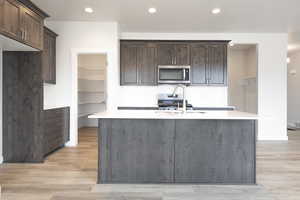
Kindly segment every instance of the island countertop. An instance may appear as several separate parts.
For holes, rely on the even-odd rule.
[[[185,113],[179,113],[169,112],[158,110],[118,110],[114,111],[107,111],[93,114],[89,116],[89,118],[100,119],[203,119],[236,120],[258,120],[258,115],[244,112],[236,111],[203,111],[199,110],[195,111],[188,111]]]

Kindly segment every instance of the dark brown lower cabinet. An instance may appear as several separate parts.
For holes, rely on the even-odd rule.
[[[70,111],[69,107],[65,107],[61,108],[58,108],[46,110],[44,112],[44,140],[43,151],[45,156],[61,147],[62,147],[66,144],[65,143],[69,141],[69,115]]]

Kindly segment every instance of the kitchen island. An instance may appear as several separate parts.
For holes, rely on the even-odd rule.
[[[186,113],[178,113],[161,111],[145,110],[120,110],[118,111],[98,113],[88,117],[99,119],[99,132],[98,136],[99,148],[99,154],[98,183],[192,183],[215,184],[256,184],[256,125],[257,115],[234,111],[209,111],[205,112],[197,111],[190,111]]]

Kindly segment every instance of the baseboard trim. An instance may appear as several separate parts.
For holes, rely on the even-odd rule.
[[[277,137],[273,138],[263,137],[258,137],[258,141],[288,141],[288,136],[284,136],[286,137]]]

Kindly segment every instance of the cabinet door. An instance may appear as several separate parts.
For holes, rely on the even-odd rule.
[[[30,10],[26,8],[23,8],[22,17],[22,28],[24,32],[24,42],[29,45],[35,48],[42,50],[43,48],[43,19],[36,14]]]
[[[192,80],[192,84],[206,84],[207,82],[207,49],[206,45],[202,44],[195,44],[191,45],[191,71],[192,71],[191,75]]]
[[[159,44],[158,47],[158,65],[175,65],[176,61],[176,49],[174,44]]]
[[[176,47],[176,59],[174,64],[177,65],[190,65],[190,46],[187,44],[177,44]]]
[[[157,50],[155,45],[153,44],[145,44],[143,47],[139,48],[138,56],[139,58],[139,84],[142,85],[156,85],[157,69],[157,60],[156,58],[157,54]]]
[[[136,85],[138,82],[138,47],[134,45],[121,44],[121,85]]]
[[[174,176],[174,146],[175,120],[136,120],[126,119],[122,120],[116,119],[112,120],[101,120],[100,125],[101,142],[100,147],[101,159],[105,161],[100,163],[100,180],[104,183],[159,183],[169,183],[173,182]],[[112,173],[105,173],[109,171]],[[108,160],[110,162],[104,162]]]
[[[175,145],[175,183],[198,183],[219,184],[223,183],[242,184],[251,184],[255,183],[255,144],[255,122],[247,120],[176,120]]]
[[[56,82],[56,36],[51,35],[53,36],[49,37],[49,54],[50,60],[49,58],[50,66],[50,75],[49,77],[51,81],[51,83],[55,84]]]
[[[52,84],[55,84],[56,82],[56,39],[57,35],[48,29],[46,27],[44,30],[44,45],[42,57],[43,57],[43,62],[42,66],[43,68],[43,78],[44,82]]]
[[[14,39],[20,40],[21,38],[20,24],[21,6],[14,0],[0,0],[0,13],[1,17],[0,22],[0,30],[5,34],[13,38]]]
[[[223,44],[218,44],[214,45],[208,45],[208,70],[209,68],[208,83],[211,84],[221,85],[227,83],[227,46]]]

